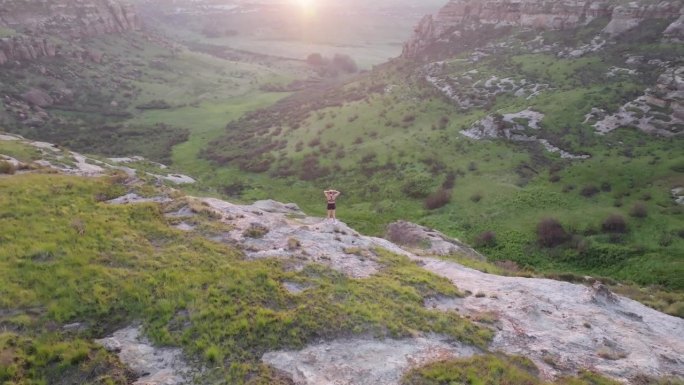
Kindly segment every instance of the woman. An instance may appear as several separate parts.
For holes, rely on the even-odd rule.
[[[323,191],[326,198],[327,204],[327,219],[332,219],[334,223],[336,220],[336,201],[337,197],[342,193],[333,189]]]

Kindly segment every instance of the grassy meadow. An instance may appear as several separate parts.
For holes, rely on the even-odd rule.
[[[451,313],[424,309],[424,298],[435,295],[461,296],[448,280],[431,275],[403,257],[382,253],[383,272],[369,279],[351,279],[321,266],[312,265],[299,272],[287,268],[286,263],[270,260],[248,261],[233,247],[207,240],[199,234],[184,233],[171,227],[164,216],[165,207],[154,204],[114,206],[99,202],[127,192],[117,178],[90,179],[49,174],[26,174],[0,177],[0,278],[4,284],[0,290],[0,344],[2,355],[0,378],[4,383],[84,383],[126,383],[127,375],[115,359],[88,341],[135,321],[142,321],[146,333],[157,345],[181,346],[197,365],[206,367],[205,376],[230,383],[271,383],[274,374],[258,363],[265,351],[283,348],[299,348],[313,340],[349,335],[407,336],[419,331],[442,333],[483,348],[493,333]],[[290,294],[282,285],[286,280],[312,287],[303,295]],[[63,331],[61,325],[83,321],[88,328],[76,333]],[[150,186],[140,185],[141,192],[149,190]],[[199,221],[211,221],[211,217],[200,217]]]

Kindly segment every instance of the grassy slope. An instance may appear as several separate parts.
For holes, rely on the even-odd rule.
[[[530,107],[546,114],[539,135],[570,151],[592,154],[591,160],[566,162],[536,146],[525,146],[496,141],[470,141],[458,132],[488,113],[481,108],[460,113],[415,75],[416,68],[400,62],[376,70],[347,85],[346,89],[363,89],[369,96],[357,101],[345,100],[344,92],[337,92],[341,105],[312,109],[296,128],[282,107],[275,105],[262,113],[281,117],[273,121],[270,135],[258,135],[287,143],[284,147],[261,156],[272,163],[270,177],[237,171],[230,173],[244,186],[243,200],[270,198],[293,201],[312,213],[322,213],[320,190],[332,185],[343,192],[338,215],[366,233],[381,234],[385,224],[395,219],[415,220],[471,242],[483,231],[496,231],[498,245],[482,250],[495,260],[507,259],[546,271],[569,270],[584,274],[600,274],[644,284],[657,284],[676,290],[684,289],[684,250],[682,210],[670,198],[671,187],[684,184],[684,176],[676,170],[683,161],[681,139],[660,139],[625,128],[603,137],[594,134],[592,128],[581,122],[592,107],[599,106],[611,111],[639,95],[654,82],[659,70],[648,67],[639,68],[641,76],[619,76],[606,80],[604,74],[612,65],[624,66],[624,50],[672,61],[681,51],[681,46],[651,42],[662,26],[658,23],[644,27],[605,51],[578,59],[561,59],[549,54],[528,54],[514,43],[509,52],[498,54],[472,65],[462,61],[449,62],[451,74],[458,75],[475,67],[483,80],[494,75],[550,84],[553,88],[530,100],[503,95],[496,98],[490,112],[514,112]],[[423,209],[421,200],[408,197],[403,190],[411,181],[428,193],[438,189],[450,171],[458,174],[450,205],[431,211]],[[575,237],[574,241],[553,250],[538,247],[535,233],[537,222],[544,217],[556,217]],[[243,150],[245,159],[260,156],[244,135],[230,130],[208,150],[221,152],[230,143]],[[314,157],[325,175],[308,182],[306,177],[281,177],[278,170],[284,167],[298,173],[304,158]],[[626,235],[612,236],[601,233],[601,223],[610,213],[624,216],[630,230]],[[647,219],[633,218],[628,214],[638,201],[646,204]],[[591,184],[606,190],[588,199],[579,194],[580,190]],[[259,125],[268,119],[239,121],[243,131]],[[378,84],[392,87],[390,92],[369,92]],[[572,35],[552,35],[548,39],[568,40]],[[577,33],[583,39],[590,39],[594,33]],[[552,174],[560,178],[557,182],[548,181]],[[449,124],[440,125],[443,116]],[[482,196],[477,203],[471,197]]]
[[[258,363],[261,354],[270,349],[300,347],[313,339],[359,334],[407,336],[418,330],[442,333],[482,346],[491,337],[491,332],[473,325],[454,314],[427,310],[423,306],[424,297],[434,295],[460,295],[451,284],[420,269],[404,258],[384,253],[382,259],[386,267],[378,276],[360,280],[350,279],[320,266],[310,266],[299,272],[286,269],[286,263],[271,260],[245,261],[237,249],[170,228],[157,205],[110,206],[96,201],[96,195],[115,196],[125,192],[124,188],[104,178],[99,179],[33,174],[0,177],[0,281],[0,324],[4,330],[0,335],[0,380],[12,383],[53,383],[58,377],[80,383],[125,383],[126,373],[115,360],[88,341],[134,320],[142,321],[147,334],[158,344],[180,346],[201,365],[213,368],[204,374],[221,382],[240,383],[250,376],[255,383],[272,383],[272,374]],[[303,295],[292,295],[281,286],[284,280],[299,282],[312,287]],[[61,332],[61,324],[84,321],[88,330],[75,334]],[[210,222],[210,218],[202,216],[198,220]]]
[[[538,370],[533,363],[522,357],[498,355],[487,355],[461,359],[457,359],[434,363],[421,368],[413,369],[402,378],[402,385],[445,385],[466,383],[476,385],[497,385],[502,384],[523,385],[615,385],[619,383],[585,370],[575,377],[564,377],[552,382],[546,382],[538,379]],[[673,379],[656,379],[645,377],[633,380],[635,384],[671,385],[681,384],[681,380]]]
[[[62,93],[65,88],[74,92],[72,96],[47,109],[53,117],[45,126],[33,128],[13,122],[13,115],[0,111],[0,122],[5,121],[7,128],[26,136],[64,145],[76,150],[115,156],[142,155],[157,161],[171,163],[171,148],[176,144],[195,139],[194,133],[202,133],[208,129],[218,129],[235,116],[246,108],[255,108],[277,99],[279,95],[267,95],[256,90],[265,83],[286,83],[301,75],[298,68],[286,64],[281,69],[278,64],[266,65],[228,61],[201,54],[172,48],[167,42],[150,40],[143,34],[130,33],[120,35],[104,36],[80,42],[81,47],[105,54],[103,64],[81,63],[69,58],[52,58],[29,63],[24,67],[9,67],[0,73],[1,91],[17,98],[28,89],[40,88],[54,95]],[[168,108],[141,109],[137,108],[158,101],[166,102]]]

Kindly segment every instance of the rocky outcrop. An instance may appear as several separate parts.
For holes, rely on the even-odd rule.
[[[599,134],[605,134],[621,127],[635,127],[644,132],[666,137],[679,136],[684,134],[684,80],[684,66],[670,68],[660,75],[655,86],[647,89],[644,94],[620,107],[617,112],[610,114],[601,109],[593,109],[586,117],[585,121],[593,124]]]
[[[16,36],[0,39],[0,65],[13,61],[28,61],[43,57],[53,57],[60,53],[60,46],[55,42],[55,38],[70,41],[74,39],[135,30],[140,29],[140,22],[133,6],[114,0],[69,0],[24,2],[12,0],[0,0],[0,28],[6,28],[17,32]],[[96,63],[102,60],[96,53],[85,53],[86,58]]]
[[[684,6],[680,11],[680,17],[666,28],[666,29],[663,33],[665,40],[675,42],[684,42]]]
[[[138,378],[132,385],[179,385],[188,383],[191,376],[191,370],[182,353],[181,349],[175,348],[156,347],[149,341],[141,335],[140,327],[132,326],[114,332],[111,336],[94,341],[105,349],[116,354],[119,358],[133,373]]]
[[[657,4],[647,5],[643,5],[633,2],[626,5],[620,5],[615,7],[612,13],[611,20],[608,25],[604,28],[603,32],[612,36],[621,34],[639,25],[643,20],[650,19],[674,19],[679,17],[681,4],[668,2],[663,1]]]
[[[627,31],[646,19],[658,18],[665,19],[675,19],[680,16],[681,3],[677,2],[664,1],[654,5],[644,5],[634,2],[616,7],[612,2],[601,0],[574,1],[566,0],[522,0],[518,1],[502,0],[481,1],[477,0],[452,0],[441,9],[435,17],[429,16],[423,18],[415,30],[415,34],[404,46],[402,57],[416,57],[427,47],[436,42],[443,42],[461,38],[464,31],[476,29],[485,26],[502,27],[509,26],[551,30],[572,28],[585,24],[598,17],[612,17],[604,33],[614,36]],[[675,25],[671,33],[677,34]]]

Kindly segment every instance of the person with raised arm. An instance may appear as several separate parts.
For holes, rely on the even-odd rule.
[[[337,197],[341,194],[339,191],[332,189],[324,190],[324,194],[326,198],[327,204],[327,220],[333,219],[331,220],[336,223],[336,201]]]

